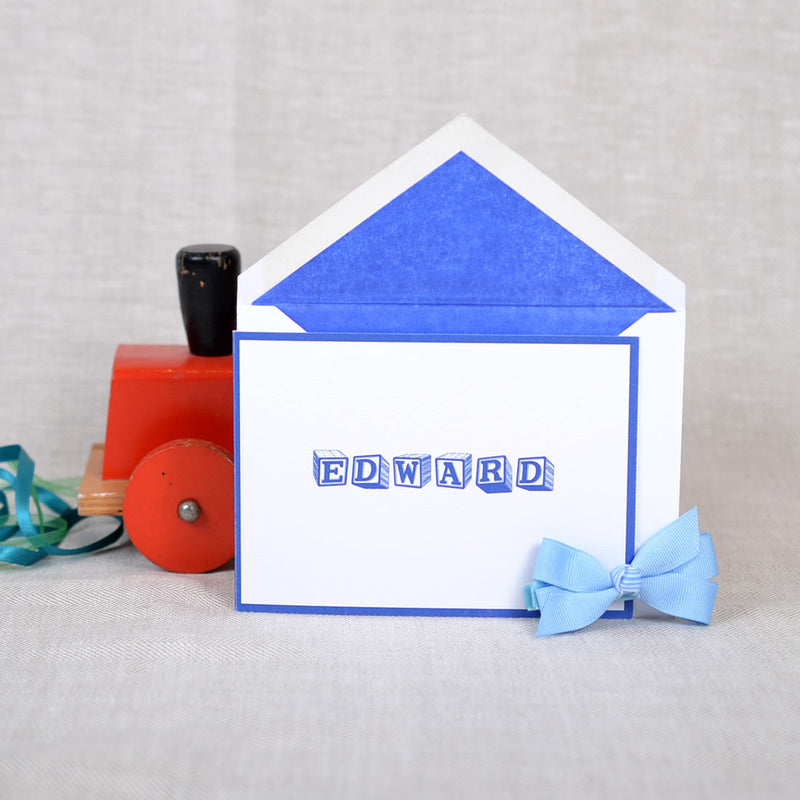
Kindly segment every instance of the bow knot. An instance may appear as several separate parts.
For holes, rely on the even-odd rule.
[[[598,619],[615,600],[637,598],[662,612],[705,624],[709,624],[717,591],[717,584],[709,579],[717,576],[717,562],[710,534],[699,532],[696,507],[656,533],[642,545],[630,564],[623,564],[609,572],[592,555],[552,539],[542,540],[531,585],[525,587],[526,608],[540,611],[541,616],[537,637],[583,628]]]
[[[625,599],[631,599],[637,597],[640,593],[642,587],[643,573],[638,567],[633,564],[625,564],[615,568],[611,573],[613,584],[619,595]]]

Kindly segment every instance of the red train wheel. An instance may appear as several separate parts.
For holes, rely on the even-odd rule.
[[[182,439],[169,442],[151,451],[139,462],[132,475],[124,497],[123,514],[125,526],[137,549],[158,566],[174,572],[195,573],[210,571],[228,562],[234,555],[234,471],[232,457],[226,450],[210,442],[194,439]]]

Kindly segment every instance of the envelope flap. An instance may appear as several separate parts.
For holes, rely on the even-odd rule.
[[[326,332],[496,333],[616,335],[647,314],[684,310],[684,285],[539,171],[467,117],[460,116],[408,152],[251,267],[240,277],[238,318],[240,330],[300,330]]]
[[[466,154],[460,151],[255,300],[258,305],[309,304],[401,304],[627,308],[641,312],[672,311],[670,307]]]

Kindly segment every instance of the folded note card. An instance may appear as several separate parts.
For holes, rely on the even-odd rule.
[[[290,612],[527,616],[523,594],[543,538],[551,537],[591,553],[609,569],[630,561],[639,544],[678,515],[684,327],[684,285],[468,117],[459,117],[391,165],[241,275],[235,360],[237,503],[237,609]],[[618,601],[606,615],[630,616],[631,602]]]

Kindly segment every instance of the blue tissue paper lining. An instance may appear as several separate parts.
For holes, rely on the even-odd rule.
[[[674,310],[465,154],[458,153],[258,298],[254,305],[275,305],[308,331],[476,332],[615,335],[646,313]]]

